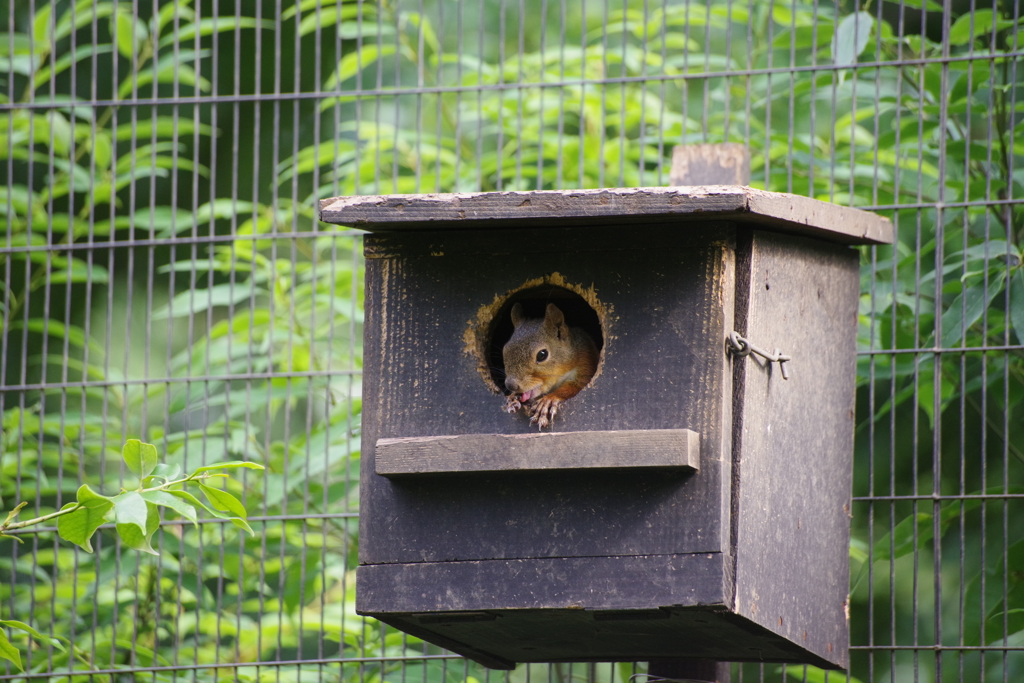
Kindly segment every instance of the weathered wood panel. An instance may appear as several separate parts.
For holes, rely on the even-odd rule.
[[[723,605],[727,595],[724,555],[717,553],[611,557],[521,559],[482,561],[368,565],[357,569],[357,611],[364,613],[409,612],[414,613],[460,612],[505,609],[654,610],[664,606]]]
[[[777,348],[792,356],[789,380],[783,380],[776,364],[767,365],[756,356],[736,359],[736,386],[744,408],[735,413],[738,486],[736,501],[736,611],[845,669],[848,661],[847,593],[849,589],[849,520],[852,480],[857,314],[859,286],[858,256],[855,251],[805,239],[754,231],[751,241],[750,280],[740,298],[749,301],[743,335],[764,348]]]
[[[723,661],[804,662],[831,668],[826,660],[764,628],[729,613],[724,603],[730,599],[729,568],[731,559],[716,553],[691,555],[547,559],[361,566],[357,571],[357,611],[493,667],[509,668],[513,662],[589,661],[628,661],[685,656]],[[368,608],[371,604],[382,607],[380,612]]]
[[[377,474],[388,477],[448,473],[629,468],[680,469],[691,472],[699,469],[699,434],[690,430],[670,430],[600,431],[563,433],[485,434],[381,439],[377,441],[375,464]]]
[[[739,143],[716,143],[712,144],[698,144],[676,145],[673,149],[672,162],[670,174],[670,186],[679,186],[736,185],[745,186],[750,184],[750,152],[746,145]]]
[[[728,540],[730,433],[727,416],[731,386],[723,339],[731,321],[733,285],[731,226],[719,224],[684,233],[650,225],[645,238],[658,245],[657,251],[605,249],[572,253],[566,245],[614,244],[622,238],[614,229],[560,230],[553,235],[530,230],[422,235],[391,235],[367,237],[367,249],[386,243],[367,264],[368,300],[378,310],[366,312],[360,561],[364,564],[532,557],[563,557],[722,551]],[[465,353],[464,333],[480,307],[531,279],[556,272],[570,282],[592,286],[609,309],[602,370],[591,386],[567,402],[555,420],[553,432],[690,429],[700,434],[701,471],[590,470],[572,473],[504,472],[442,477],[390,479],[376,474],[375,449],[378,439],[469,434],[537,434],[525,416],[503,413],[504,398],[490,393],[477,371],[477,359]],[[518,254],[521,244],[535,251]]]
[[[845,244],[869,244],[892,243],[892,226],[888,219],[866,212],[795,195],[769,192],[741,186],[708,185],[682,188],[662,187],[585,190],[500,192],[338,197],[320,201],[320,219],[326,222],[375,231],[413,230],[449,230],[554,227],[593,227],[602,225],[645,226],[660,222],[678,223],[685,220],[734,219],[760,224],[776,231],[807,235]]]

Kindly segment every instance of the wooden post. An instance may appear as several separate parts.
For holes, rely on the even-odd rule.
[[[722,143],[718,144],[681,145],[674,146],[669,186],[738,185],[750,185],[750,151],[745,145],[737,143]]]
[[[730,683],[731,672],[729,663],[717,662],[713,660],[697,659],[659,659],[649,661],[648,671],[649,679],[656,683],[656,679],[667,679],[675,681],[690,681],[704,683]]]

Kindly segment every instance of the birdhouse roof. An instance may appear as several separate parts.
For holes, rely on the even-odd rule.
[[[717,185],[712,186],[627,188],[459,193],[371,195],[340,197],[320,200],[321,221],[375,232],[415,230],[468,230],[494,228],[576,227],[592,225],[640,226],[644,224],[722,220],[750,223],[774,231],[804,235],[851,245],[892,243],[894,230],[888,219],[869,212],[796,195],[766,191],[743,186]]]

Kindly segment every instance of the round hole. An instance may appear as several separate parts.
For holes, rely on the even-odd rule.
[[[569,326],[583,329],[595,342],[599,352],[603,349],[604,341],[601,323],[597,313],[583,297],[573,291],[554,285],[541,286],[519,291],[508,297],[493,319],[487,349],[491,380],[506,393],[504,389],[505,374],[502,350],[511,337],[514,329],[511,318],[511,309],[517,303],[521,304],[525,318],[544,318],[547,304],[554,304],[562,311]]]
[[[465,337],[467,351],[476,357],[481,378],[492,392],[506,394],[504,363],[502,349],[511,337],[514,329],[511,318],[512,307],[519,303],[526,318],[543,318],[548,304],[554,304],[562,311],[569,326],[581,328],[594,340],[599,352],[598,368],[591,382],[600,375],[605,357],[606,342],[610,338],[607,331],[611,308],[599,301],[593,288],[588,289],[567,282],[557,273],[527,282],[503,296],[496,297],[493,303],[482,307],[478,312],[477,319],[471,322]]]

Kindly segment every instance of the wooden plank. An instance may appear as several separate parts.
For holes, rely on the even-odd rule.
[[[689,429],[666,429],[662,430],[565,432],[559,433],[495,434],[471,434],[448,436],[386,438],[377,440],[375,465],[377,474],[392,477],[448,473],[618,468],[675,468],[691,471],[699,470],[699,434]]]
[[[734,382],[743,408],[735,414],[738,484],[736,500],[736,612],[844,669],[848,665],[849,517],[852,485],[859,273],[857,253],[811,240],[753,231],[748,289],[738,298],[747,300],[748,310],[739,331],[756,344],[792,355],[789,380],[783,380],[776,364],[767,365],[753,356],[734,360],[739,376]]]
[[[670,185],[675,186],[729,185],[750,185],[750,152],[746,145],[739,143],[715,143],[706,144],[676,145],[673,149],[672,164],[670,174]]]
[[[506,609],[523,610],[554,609],[603,610],[654,610],[669,606],[724,605],[731,593],[725,566],[728,557],[721,553],[562,558],[533,558],[501,560],[360,565],[357,571],[356,609],[360,614],[425,613],[475,612]]]
[[[892,226],[888,219],[863,211],[790,194],[768,192],[747,187],[730,185],[707,185],[690,187],[659,187],[582,190],[462,193],[339,197],[320,201],[321,221],[375,231],[426,229],[433,231],[508,227],[521,228],[648,224],[697,220],[738,218],[763,225],[775,231],[806,235],[846,244],[872,244],[891,243],[893,236]]]
[[[637,660],[691,658],[741,662],[774,663],[807,663],[827,669],[836,669],[831,663],[759,626],[715,607],[670,608],[662,610],[664,617],[650,619],[641,611],[632,619],[621,613],[613,619],[602,619],[599,613],[581,609],[491,611],[492,621],[454,620],[440,623],[419,619],[418,615],[388,614],[376,616],[380,621],[493,668],[510,668],[502,662],[632,662]]]
[[[699,658],[726,661],[803,662],[834,669],[830,662],[744,618],[730,614],[726,604],[731,601],[730,558],[718,553],[687,555],[529,559],[360,566],[357,571],[357,612],[378,618],[388,624],[493,667],[507,662],[596,661],[634,661],[638,659]]]

